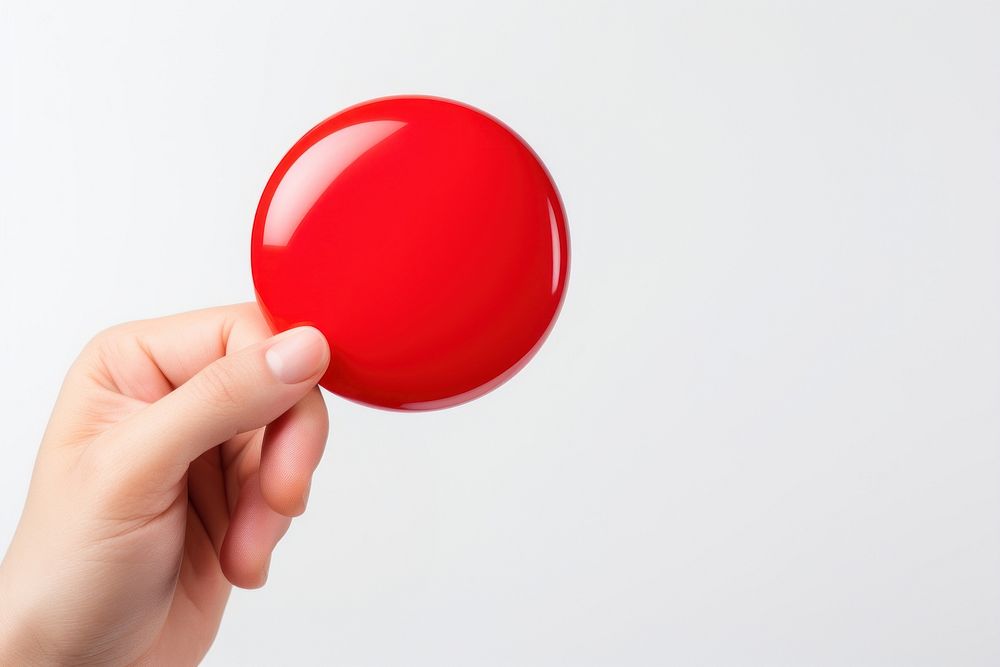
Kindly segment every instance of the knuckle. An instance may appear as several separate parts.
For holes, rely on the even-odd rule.
[[[231,410],[239,407],[243,401],[242,383],[240,379],[241,374],[235,364],[229,363],[214,363],[203,369],[199,374],[193,388],[197,399],[201,400],[223,410]]]
[[[99,331],[85,344],[79,356],[83,360],[95,360],[102,361],[115,358],[121,352],[128,342],[134,339],[136,335],[136,323],[129,322],[114,325]]]
[[[84,348],[84,352],[99,355],[106,353],[109,349],[113,348],[118,344],[121,339],[127,335],[127,325],[119,324],[106,328],[93,335]]]

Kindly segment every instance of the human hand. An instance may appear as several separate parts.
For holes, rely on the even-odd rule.
[[[319,331],[305,326],[272,337],[256,305],[243,304],[116,326],[91,340],[68,373],[41,444],[24,512],[0,570],[0,664],[195,664],[202,658],[214,639],[232,585],[253,589],[264,584],[272,551],[293,517],[304,511],[311,478],[327,439],[328,417],[317,383],[330,361],[327,343]]]

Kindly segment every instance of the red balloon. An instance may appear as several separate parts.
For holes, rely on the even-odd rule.
[[[452,406],[478,397],[505,382],[529,361],[549,332],[561,306],[568,274],[569,248],[564,210],[554,183],[537,156],[509,127],[483,112],[454,101],[425,97],[392,97],[361,103],[324,120],[298,141],[278,165],[262,194],[252,233],[252,271],[258,302],[274,332],[305,324],[317,327],[330,343],[332,360],[320,384],[334,393],[369,405],[402,410],[428,410]]]

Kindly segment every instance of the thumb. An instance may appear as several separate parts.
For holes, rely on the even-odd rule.
[[[189,464],[201,454],[238,434],[262,427],[276,419],[304,397],[318,382],[329,364],[330,354],[326,339],[313,327],[299,327],[285,332],[212,362],[178,388],[121,423],[108,435],[112,436],[106,454],[146,480],[169,478],[171,482],[186,471]]]

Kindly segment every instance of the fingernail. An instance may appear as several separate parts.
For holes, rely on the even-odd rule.
[[[322,370],[327,358],[327,342],[319,331],[311,327],[300,327],[286,332],[278,336],[276,342],[265,352],[265,360],[271,371],[278,380],[287,384],[295,384],[309,379]]]
[[[269,557],[264,567],[259,587],[263,587],[266,583],[268,579],[269,575],[269,571],[271,563],[271,559]]]
[[[307,504],[311,489],[311,480],[307,485],[302,495],[302,499],[301,506],[303,512],[307,505]]]

